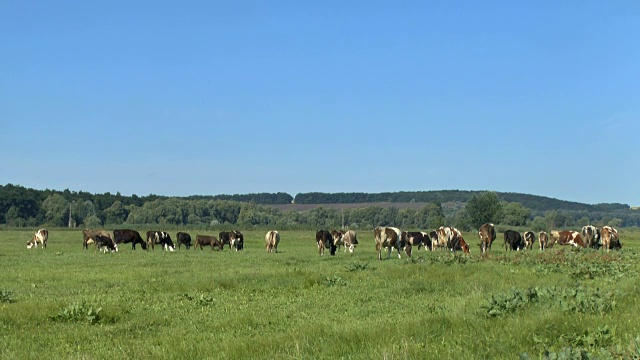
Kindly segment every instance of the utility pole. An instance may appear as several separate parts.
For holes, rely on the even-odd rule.
[[[342,230],[345,230],[344,213],[344,207],[342,207]]]

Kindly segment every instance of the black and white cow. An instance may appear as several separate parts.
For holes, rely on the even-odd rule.
[[[95,235],[94,235],[92,239],[93,239],[95,243],[97,248],[102,250],[105,254],[107,251],[116,252],[118,251],[118,247],[117,245],[111,237],[110,237],[97,234]]]
[[[504,242],[505,250],[514,250],[518,251],[524,248],[524,242],[520,233],[516,231],[512,230],[506,230],[504,233]]]
[[[147,231],[146,236],[147,234],[147,251],[150,246],[153,251],[156,244],[162,245],[163,250],[175,251],[175,246],[168,232],[158,231]]]

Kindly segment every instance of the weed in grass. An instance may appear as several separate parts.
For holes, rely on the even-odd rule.
[[[356,261],[350,264],[345,267],[348,272],[360,271],[367,270],[369,263],[370,262],[362,263]],[[371,270],[375,270],[375,268],[371,268]]]
[[[197,306],[201,307],[205,307],[209,308],[214,306],[215,304],[215,299],[203,293],[196,294],[194,295],[186,293],[182,295],[185,299],[186,299],[192,302]]]
[[[557,305],[562,311],[584,313],[605,313],[614,309],[617,303],[616,299],[620,295],[619,291],[602,292],[599,288],[592,290],[579,284],[573,287],[559,289],[556,287],[533,287],[523,291],[515,289],[505,293],[500,293],[492,296],[488,299],[487,303],[481,306],[487,317],[500,317],[511,313],[532,303],[549,303]]]
[[[61,322],[87,322],[90,324],[97,324],[103,320],[102,312],[102,308],[94,308],[93,306],[87,305],[85,301],[80,304],[74,303],[64,308],[56,315],[50,317],[52,321]]]
[[[15,297],[13,292],[5,290],[1,290],[0,293],[0,303],[11,303],[16,302]]]
[[[334,273],[332,276],[326,277],[325,278],[325,285],[330,286],[328,287],[335,286],[345,286],[347,285],[346,281]]]

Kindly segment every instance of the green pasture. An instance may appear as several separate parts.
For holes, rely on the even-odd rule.
[[[557,246],[547,251],[505,252],[499,235],[489,255],[480,257],[475,234],[464,234],[472,249],[471,256],[441,252],[414,251],[414,257],[377,261],[372,231],[358,231],[359,245],[353,255],[340,250],[336,256],[318,256],[313,231],[282,231],[278,254],[267,254],[264,247],[264,231],[244,231],[246,249],[242,252],[208,250],[146,251],[121,244],[119,253],[104,253],[82,249],[82,232],[50,229],[48,249],[26,249],[32,231],[0,231],[0,359],[150,359],[505,359],[583,356],[598,358],[638,358],[640,354],[639,230],[620,232],[624,248],[616,252],[571,249]]]

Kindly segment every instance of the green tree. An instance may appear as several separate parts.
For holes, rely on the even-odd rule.
[[[42,204],[42,208],[45,213],[45,221],[53,226],[66,227],[68,220],[68,214],[69,204],[65,198],[61,195],[56,193],[47,197]]]
[[[547,231],[548,227],[547,222],[544,217],[538,216],[536,216],[533,220],[531,224],[531,226],[532,230],[537,232],[542,231]]]
[[[503,203],[503,214],[501,223],[506,225],[513,226],[524,226],[531,217],[531,210],[525,207],[521,204],[516,202],[509,203]]]
[[[116,200],[111,206],[104,211],[106,219],[105,222],[107,224],[123,224],[127,218],[128,214],[121,201]]]
[[[472,226],[477,229],[484,223],[498,223],[502,214],[502,205],[496,193],[494,192],[485,192],[479,195],[472,195],[466,205],[466,211],[470,219]]]

